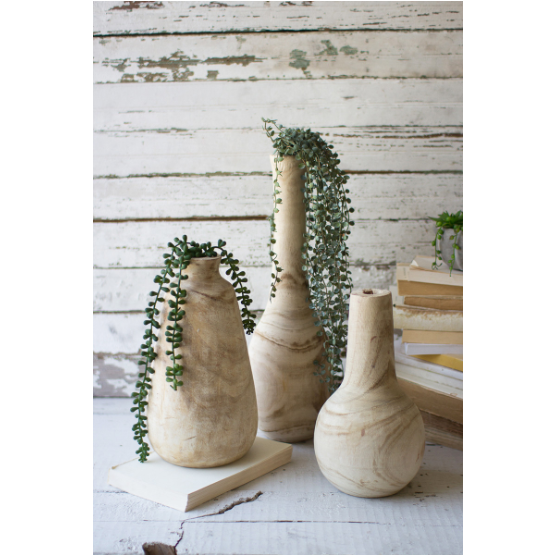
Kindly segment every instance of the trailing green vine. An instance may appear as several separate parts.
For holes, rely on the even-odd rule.
[[[181,378],[186,370],[180,362],[182,355],[176,353],[183,339],[183,329],[179,323],[184,317],[187,292],[181,284],[189,278],[184,272],[192,259],[222,256],[221,264],[227,265],[226,275],[230,276],[238,300],[242,306],[241,313],[244,328],[247,334],[251,334],[255,328],[254,314],[248,308],[252,302],[249,289],[244,285],[247,281],[244,271],[240,271],[237,260],[223,248],[227,243],[219,239],[215,247],[210,242],[200,244],[193,241],[189,242],[184,234],[182,239],[176,238],[167,245],[171,251],[163,255],[164,267],[154,280],[158,287],[157,291],[151,291],[149,295],[152,299],[145,310],[147,328],[143,337],[144,342],[141,346],[141,359],[138,364],[145,368],[140,372],[135,386],[137,390],[132,394],[133,402],[132,412],[136,412],[137,422],[133,425],[134,439],[139,443],[139,462],[145,462],[150,452],[144,437],[148,434],[146,412],[148,392],[151,388],[151,379],[149,375],[155,372],[152,365],[157,356],[154,345],[159,339],[154,331],[162,327],[156,317],[161,313],[156,304],[164,302],[165,294],[169,294],[168,305],[170,309],[167,317],[170,322],[165,333],[166,340],[172,348],[166,351],[173,365],[166,367],[166,380],[174,390],[183,385]]]
[[[437,230],[432,244],[435,248],[435,260],[432,264],[432,269],[438,269],[440,265],[438,262],[443,260],[439,247],[445,230],[453,229],[455,233],[448,238],[452,241],[452,252],[450,260],[446,262],[448,264],[450,271],[450,276],[454,266],[456,250],[460,250],[460,247],[457,242],[459,233],[463,231],[463,212],[461,211],[451,214],[446,211],[441,214],[438,218],[430,217],[436,224]]]
[[[340,160],[332,145],[327,144],[317,132],[302,128],[285,128],[274,120],[262,118],[267,136],[272,139],[275,152],[275,173],[273,199],[273,211],[270,218],[271,234],[270,256],[274,269],[272,274],[271,297],[275,297],[276,285],[280,280],[281,269],[273,248],[276,229],[274,217],[281,202],[278,178],[281,174],[277,165],[287,156],[294,156],[305,171],[302,177],[305,183],[302,188],[306,213],[306,228],[302,250],[303,267],[309,286],[309,306],[314,312],[315,326],[323,328],[317,334],[324,337],[322,361],[315,360],[316,374],[322,382],[326,382],[330,393],[334,392],[342,381],[344,372],[341,358],[347,346],[347,316],[352,283],[348,260],[349,254],[347,240],[354,222],[349,218],[354,209],[349,207],[351,200],[346,196],[350,191],[344,187],[349,178],[339,167]]]

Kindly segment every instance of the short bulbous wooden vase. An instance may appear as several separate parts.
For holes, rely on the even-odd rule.
[[[301,249],[303,245],[306,222],[306,215],[302,189],[304,183],[302,179],[303,172],[299,167],[300,163],[291,155],[277,165],[282,174],[278,179],[282,202],[275,216],[276,229],[273,250],[276,254],[279,266],[283,269],[279,276],[281,280],[276,286],[276,296],[268,304],[254,333],[249,349],[256,389],[259,415],[259,429],[270,439],[289,443],[302,441],[312,438],[318,413],[327,396],[326,385],[315,376],[314,360],[321,360],[323,343],[307,300],[309,296],[308,284],[302,268],[303,262]],[[274,174],[275,163],[272,155],[271,162]]]
[[[166,352],[172,348],[165,340],[165,331],[172,322],[167,320],[169,308],[166,302],[161,312],[161,327],[158,331],[157,356],[153,364],[152,389],[149,393],[147,411],[148,437],[152,447],[158,455],[169,463],[186,467],[205,468],[225,465],[239,459],[249,451],[257,435],[257,402],[242,321],[234,288],[219,273],[221,257],[192,259],[184,273],[189,278],[181,284],[187,291],[184,317],[179,323],[183,328],[183,340],[176,352],[182,356],[180,362],[184,367],[181,386],[175,392],[166,380],[166,367],[173,364]]]
[[[315,431],[314,446],[319,467],[327,479],[341,491],[357,497],[374,498],[392,495],[400,491],[413,479],[421,465],[425,446],[425,432],[422,418],[418,409],[398,385],[395,374],[394,359],[392,297],[388,290],[356,290],[351,295],[348,328],[348,345],[345,377],[340,387],[327,401],[320,412]]]

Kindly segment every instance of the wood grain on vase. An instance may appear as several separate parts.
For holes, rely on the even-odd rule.
[[[316,327],[308,301],[309,293],[307,280],[303,271],[301,253],[306,227],[305,207],[301,190],[303,186],[301,164],[293,156],[288,156],[277,166],[282,174],[279,178],[281,203],[275,217],[276,228],[274,250],[282,271],[279,276],[281,280],[276,286],[276,297],[269,301],[249,346],[249,350],[257,395],[259,418],[259,429],[270,439],[287,442],[298,442],[312,438],[318,413],[327,396],[326,386],[315,375],[315,360],[321,358],[323,339],[316,334],[320,329]],[[271,155],[271,164],[274,169],[274,157]]]
[[[397,383],[394,364],[392,297],[388,290],[354,290],[350,299],[347,358],[345,379],[340,387],[327,401],[320,412],[315,431],[315,452],[320,469],[328,480],[341,491],[354,496],[372,498],[392,495],[404,488],[416,474],[422,462],[425,444],[425,432],[422,418],[418,409]]]
[[[169,310],[166,302],[161,311],[162,327],[158,330],[157,357],[153,363],[152,388],[149,394],[147,412],[150,445],[167,462],[186,467],[216,467],[235,461],[247,453],[255,439],[257,431],[257,409],[255,392],[241,316],[233,286],[220,275],[219,269],[221,257],[193,259],[185,272],[189,277],[182,286],[187,290],[186,315],[179,323],[183,328],[183,340],[177,352],[184,358],[179,361],[184,366],[183,385],[174,391],[166,381],[165,370],[172,362],[166,352],[172,347],[165,341],[165,332],[170,322],[166,319]]]

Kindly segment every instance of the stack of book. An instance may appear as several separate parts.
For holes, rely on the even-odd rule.
[[[463,360],[457,356],[447,355],[438,355],[432,356],[436,362],[430,362],[427,356],[409,356],[404,354],[401,349],[401,337],[396,337],[395,342],[395,365],[398,382],[407,395],[412,399],[420,410],[424,422],[427,441],[432,442],[453,448],[463,450]]]
[[[415,402],[421,411],[425,425],[427,440],[462,450],[463,446],[463,272],[445,269],[431,270],[433,257],[418,256],[411,264],[397,264],[397,287],[393,287],[394,307],[394,328],[402,330],[402,336],[396,338],[395,345],[396,373],[400,384],[404,390]]]
[[[454,271],[450,274],[448,269],[431,270],[433,257],[418,256],[410,265],[398,263],[397,268],[397,292],[394,290],[394,327],[403,330],[402,341],[402,349],[407,355],[434,354],[463,354],[463,271]]]

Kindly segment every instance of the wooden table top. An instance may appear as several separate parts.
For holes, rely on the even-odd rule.
[[[144,554],[143,543],[164,543],[176,548],[176,554],[463,554],[462,516],[463,512],[463,452],[427,443],[423,464],[414,480],[398,494],[384,499],[365,499],[348,496],[331,485],[320,472],[315,458],[312,441],[294,444],[292,460],[289,464],[208,502],[186,513],[125,493],[106,484],[109,467],[133,458],[136,447],[130,430],[134,420],[129,410],[132,401],[128,398],[95,398],[94,403],[94,554]]]

